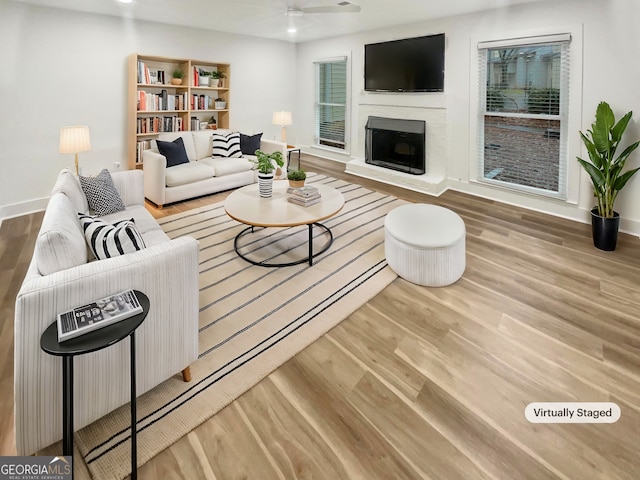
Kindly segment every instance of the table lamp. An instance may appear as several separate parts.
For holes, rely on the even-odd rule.
[[[286,126],[292,124],[292,116],[291,112],[283,111],[278,111],[273,113],[273,125],[281,125],[281,136],[282,142],[286,143]]]
[[[75,160],[76,174],[79,174],[78,157],[79,152],[89,151],[91,148],[89,127],[85,125],[78,125],[74,126],[70,126],[62,127],[60,131],[60,136],[59,153],[75,153]]]

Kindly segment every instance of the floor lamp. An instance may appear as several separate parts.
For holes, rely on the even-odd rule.
[[[292,124],[292,116],[291,112],[283,111],[278,111],[273,113],[273,125],[281,125],[281,136],[282,142],[287,143],[286,138],[286,126]]]
[[[78,153],[91,150],[89,127],[85,125],[78,125],[74,126],[61,127],[60,134],[59,153],[75,153],[75,160],[76,174],[79,175]]]

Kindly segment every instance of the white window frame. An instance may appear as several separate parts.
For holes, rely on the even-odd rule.
[[[351,54],[346,54],[333,57],[318,59],[313,62],[314,72],[314,132],[313,136],[314,142],[314,148],[322,149],[341,154],[349,155],[351,148],[350,133],[351,111]],[[319,100],[318,96],[319,90],[319,64],[339,62],[340,61],[346,61],[346,92],[345,111],[344,134],[344,149],[333,147],[326,145],[320,144],[320,138],[318,118],[317,114],[318,110]]]
[[[551,201],[575,205],[579,204],[580,190],[580,167],[577,161],[571,161],[580,154],[581,144],[578,132],[581,128],[582,105],[583,51],[583,26],[579,24],[569,24],[564,26],[549,27],[517,31],[496,31],[492,37],[484,38],[472,37],[469,46],[470,69],[469,114],[469,126],[470,132],[468,173],[467,182],[492,189],[485,190],[485,194],[505,201],[525,204],[535,208],[548,209]],[[479,112],[481,104],[479,82],[486,82],[486,78],[479,79],[478,58],[479,54],[478,45],[489,41],[507,41],[509,45],[515,45],[514,39],[530,39],[534,37],[561,34],[571,34],[570,51],[571,65],[570,69],[569,110],[567,122],[566,169],[566,193],[564,198],[546,194],[539,194],[544,190],[521,188],[511,184],[486,181],[478,168],[479,145],[484,143],[484,124],[480,120]],[[558,203],[553,209],[559,213],[565,212]],[[525,201],[525,197],[531,198]]]

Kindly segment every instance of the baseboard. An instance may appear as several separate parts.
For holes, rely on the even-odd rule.
[[[40,198],[13,204],[0,206],[0,220],[12,218],[36,212],[45,210],[49,200],[49,197]]]

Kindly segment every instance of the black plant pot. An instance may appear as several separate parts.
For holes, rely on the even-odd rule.
[[[620,218],[618,213],[614,211],[614,218],[609,218],[601,217],[596,206],[591,210],[592,220],[592,234],[594,245],[598,249],[606,251],[614,251],[616,247],[619,226]]]

